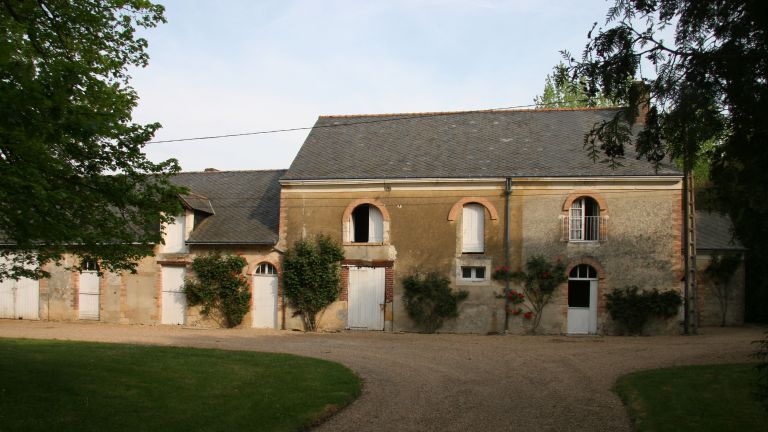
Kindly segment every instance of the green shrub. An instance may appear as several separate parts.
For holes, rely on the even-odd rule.
[[[314,243],[304,240],[297,241],[284,255],[283,270],[284,291],[286,297],[291,305],[302,317],[304,325],[306,331],[316,331],[316,320],[317,314],[337,299],[340,293],[340,261],[344,259],[344,253],[340,246],[326,236],[318,236]]]
[[[606,307],[613,320],[618,322],[629,335],[640,335],[647,321],[652,317],[667,319],[676,315],[682,302],[680,295],[672,290],[661,292],[657,290],[647,291],[641,291],[635,286],[618,289],[605,294],[606,302]]]
[[[463,291],[453,293],[451,289],[449,279],[430,272],[424,279],[419,275],[403,278],[404,293],[403,300],[407,313],[412,320],[427,333],[433,333],[441,327],[446,319],[458,317],[458,303],[467,298],[469,292]]]
[[[188,304],[193,305],[202,305],[201,311],[204,315],[214,319],[222,325],[230,328],[239,325],[249,309],[249,303],[251,297],[246,279],[242,272],[243,268],[248,264],[244,257],[234,255],[211,254],[196,257],[192,263],[192,268],[196,275],[196,280],[189,279],[185,281],[184,290]]]

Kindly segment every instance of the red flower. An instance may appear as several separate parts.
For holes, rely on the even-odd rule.
[[[516,309],[511,313],[516,316],[521,314],[522,313],[522,309],[518,308]]]
[[[533,314],[530,310],[523,315],[525,319],[529,320],[533,318]]]

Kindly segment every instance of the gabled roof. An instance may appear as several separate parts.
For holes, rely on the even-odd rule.
[[[264,170],[262,171],[215,171],[179,173],[172,178],[173,183],[189,188],[190,194],[181,198],[188,206],[207,215],[191,234],[187,243],[226,244],[276,244],[278,237],[278,229],[280,194],[280,186],[278,180],[285,174],[285,170]]]
[[[286,175],[286,180],[444,178],[555,177],[680,176],[680,171],[666,164],[657,172],[650,162],[636,159],[632,145],[628,146],[622,168],[612,169],[606,164],[592,162],[583,147],[584,137],[596,122],[612,118],[618,109],[551,109],[545,110],[490,111],[476,112],[401,114],[319,117]]]
[[[211,215],[215,213],[213,209],[212,205],[209,199],[202,195],[196,194],[191,192],[188,194],[180,196],[184,206],[188,209],[195,210]]]
[[[731,220],[728,216],[713,212],[701,211],[696,211],[696,244],[697,250],[723,250],[742,251],[746,249],[739,241],[733,238],[733,228]]]

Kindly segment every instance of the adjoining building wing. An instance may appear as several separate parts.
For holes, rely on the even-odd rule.
[[[263,171],[213,171],[180,173],[173,177],[173,183],[189,188],[190,194],[180,197],[185,205],[195,213],[194,226],[186,240],[186,244],[275,244],[277,240],[280,196],[279,178],[284,175],[285,170],[265,170]]]

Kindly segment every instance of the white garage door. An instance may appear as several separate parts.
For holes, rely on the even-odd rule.
[[[257,266],[253,276],[253,290],[252,294],[253,314],[252,328],[277,328],[277,308],[278,282],[277,273],[275,267],[268,263],[262,263]]]
[[[353,329],[384,330],[384,311],[383,307],[385,300],[385,268],[349,267],[348,305],[348,328]]]
[[[168,324],[183,325],[185,322],[186,308],[186,298],[183,289],[185,271],[185,267],[178,267],[166,266],[161,269],[162,275],[162,316],[161,320],[162,324]]]
[[[79,310],[79,319],[99,320],[100,299],[99,278],[97,271],[93,270],[87,270],[80,273],[78,306]]]
[[[0,318],[23,319],[30,319],[35,320],[39,319],[39,281],[26,278],[22,278],[18,280],[7,279],[0,282]]]

